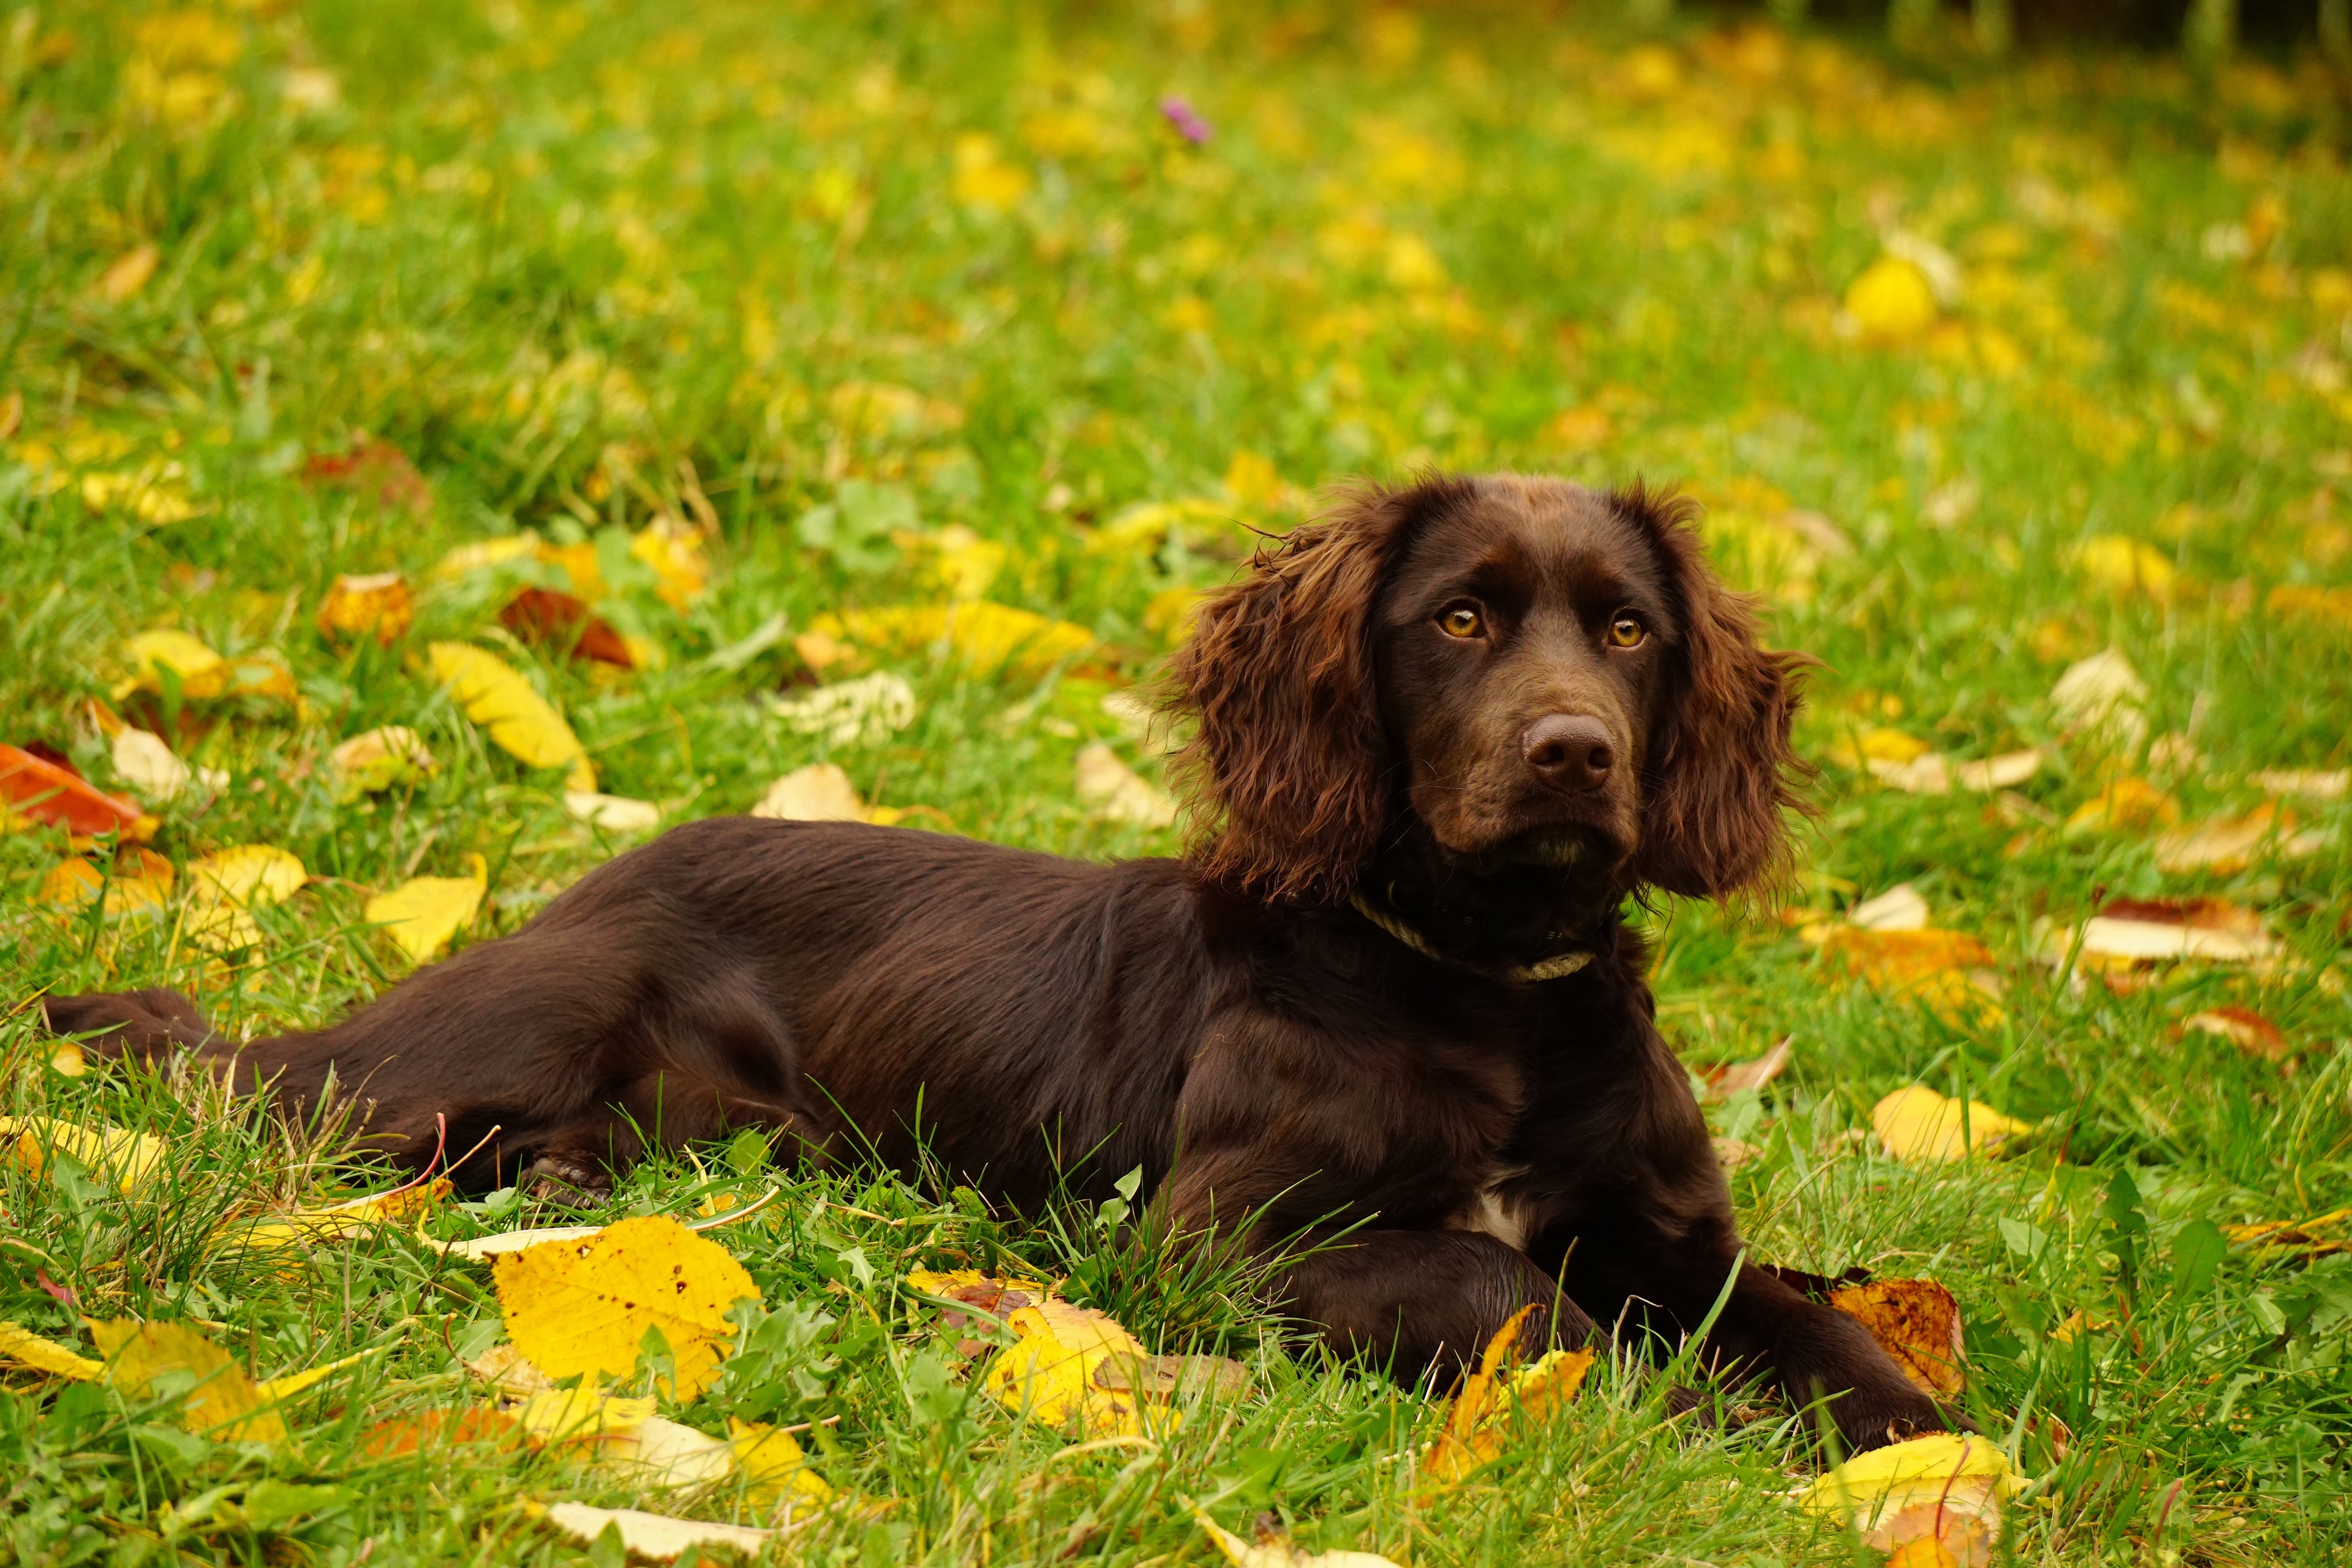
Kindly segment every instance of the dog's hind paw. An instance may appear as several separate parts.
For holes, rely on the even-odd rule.
[[[571,1207],[594,1207],[610,1202],[613,1183],[608,1173],[593,1162],[572,1155],[541,1154],[522,1174],[531,1196]]]

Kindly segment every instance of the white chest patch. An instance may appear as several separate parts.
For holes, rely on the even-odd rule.
[[[1502,1190],[1508,1182],[1525,1173],[1524,1167],[1495,1172],[1486,1186],[1468,1206],[1447,1220],[1447,1228],[1485,1233],[1517,1250],[1525,1251],[1528,1241],[1526,1218],[1517,1204],[1507,1199]]]

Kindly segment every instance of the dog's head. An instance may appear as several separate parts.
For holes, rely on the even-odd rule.
[[[1705,565],[1689,504],[1632,488],[1603,493],[1559,480],[1506,474],[1354,491],[1333,512],[1257,555],[1246,578],[1209,599],[1173,668],[1174,705],[1198,723],[1183,759],[1203,826],[1194,859],[1212,879],[1268,897],[1343,897],[1382,848],[1412,832],[1467,871],[1553,868],[1563,881],[1620,892],[1646,885],[1692,896],[1718,896],[1754,883],[1784,858],[1793,659],[1756,647],[1751,605],[1723,588]]]

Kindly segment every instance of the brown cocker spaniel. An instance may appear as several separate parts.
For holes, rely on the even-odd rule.
[[[691,823],[590,873],[520,931],[425,968],[336,1027],[235,1045],[168,991],[52,1000],[51,1026],[139,1053],[189,1047],[300,1109],[337,1084],[362,1097],[370,1133],[413,1164],[432,1154],[438,1115],[458,1150],[499,1131],[457,1175],[478,1189],[539,1173],[594,1189],[642,1152],[745,1127],[775,1131],[804,1163],[874,1151],[911,1171],[920,1147],[982,1190],[1032,1205],[1062,1180],[1091,1197],[1134,1167],[1178,1225],[1249,1224],[1254,1246],[1350,1232],[1278,1273],[1282,1307],[1346,1348],[1407,1368],[1461,1363],[1521,1306],[1535,1305],[1529,1340],[1581,1342],[1621,1320],[1674,1337],[1695,1331],[1731,1281],[1708,1345],[1718,1364],[1771,1375],[1801,1399],[1824,1394],[1849,1449],[1944,1425],[1863,1328],[1741,1257],[1727,1190],[1685,1074],[1654,1025],[1643,945],[1620,910],[1645,889],[1712,898],[1757,883],[1784,858],[1792,660],[1756,647],[1750,608],[1709,574],[1683,506],[1645,494],[1507,474],[1361,490],[1258,556],[1244,577],[1210,599],[1173,667],[1171,708],[1192,727],[1181,763],[1204,830],[1189,858],[1094,865],[920,832],[729,817]]]

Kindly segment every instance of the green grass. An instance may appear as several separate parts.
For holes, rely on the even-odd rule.
[[[456,1360],[497,1321],[487,1277],[397,1236],[257,1261],[219,1242],[219,1220],[381,1183],[321,1129],[289,1133],[190,1078],[49,1072],[29,1002],[37,991],[183,985],[235,1031],[320,1024],[380,991],[404,963],[359,913],[368,891],[488,859],[483,941],[624,845],[566,816],[558,778],[497,752],[416,667],[429,638],[499,647],[571,717],[608,789],[692,816],[746,808],[779,773],[828,757],[882,804],[936,807],[963,833],[1087,857],[1172,851],[1174,835],[1103,823],[1075,796],[1073,758],[1093,738],[1158,774],[1100,699],[1150,678],[1182,591],[1215,583],[1313,487],[1355,474],[1511,466],[1685,483],[1706,502],[1721,563],[1775,599],[1774,640],[1820,656],[1804,749],[1889,725],[1961,758],[2040,744],[2050,762],[2011,798],[1907,795],[1827,763],[1796,913],[1823,919],[1903,879],[1999,954],[2004,1008],[1961,1024],[1822,972],[1791,919],[1678,905],[1659,915],[1661,1019],[1695,1066],[1750,1058],[1793,1034],[1791,1072],[1710,1112],[1762,1152],[1733,1186],[1761,1257],[1948,1283],[1969,1321],[1972,1415],[2037,1480],[2010,1533],[2019,1561],[2126,1564],[2335,1562],[2351,1533],[2352,1258],[2237,1248],[2201,1280],[2183,1226],[2311,1217],[2352,1203],[2343,804],[2297,803],[2326,850],[2222,876],[2160,872],[2149,833],[2059,827],[2116,773],[2153,776],[2189,821],[2256,804],[2256,769],[2345,767],[2352,667],[2351,462],[2352,192],[2339,174],[2344,102],[2320,70],[2241,67],[2207,86],[2149,60],[2044,57],[2007,68],[1703,26],[1644,47],[1595,22],[1166,5],[1141,18],[990,6],[489,5],[331,4],[167,14],[105,5],[13,12],[0,30],[0,740],[47,742],[111,783],[84,700],[113,690],[126,636],[163,625],[289,661],[303,700],[156,701],[138,710],[230,787],[165,809],[154,848],[175,863],[238,842],[287,847],[316,877],[233,967],[192,944],[182,918],[60,918],[37,888],[67,847],[53,830],[0,836],[6,1110],[145,1128],[170,1142],[166,1177],[129,1198],[68,1166],[0,1173],[0,1316],[77,1340],[37,1268],[93,1314],[203,1319],[263,1376],[386,1343],[390,1352],[303,1397],[286,1450],[191,1440],[164,1408],[9,1372],[0,1391],[0,1562],[577,1560],[519,1505],[570,1498],[738,1517],[735,1499],[646,1500],[564,1462],[452,1450],[365,1460],[371,1424],[467,1398]],[[814,1422],[824,1473],[873,1506],[813,1525],[791,1553],[836,1563],[1209,1561],[1186,1499],[1234,1529],[1270,1509],[1306,1542],[1422,1563],[1842,1563],[1871,1556],[1780,1500],[1813,1461],[1786,1412],[1696,1438],[1659,1425],[1660,1380],[1605,1370],[1569,1419],[1460,1495],[1416,1506],[1405,1462],[1433,1418],[1423,1394],[1290,1355],[1223,1272],[1181,1279],[1077,1210],[990,1216],[929,1185],[718,1169],[784,1195],[728,1237],[766,1294],[831,1320],[772,1419]],[[995,1260],[1060,1274],[1148,1340],[1243,1355],[1256,1392],[1151,1448],[1076,1449],[970,1394],[907,1310],[906,1268]],[[919,695],[910,729],[842,749],[789,731],[760,698],[808,679],[790,641],[713,662],[773,617],[941,600],[944,555],[921,538],[807,548],[793,525],[849,478],[907,487],[926,537],[955,525],[1004,547],[988,597],[1083,626],[1098,647],[1056,672],[999,674],[921,649],[867,651]],[[430,581],[446,549],[521,528],[601,548],[609,621],[663,651],[662,667],[600,682],[497,628],[505,578]],[[2038,933],[2116,895],[2221,895],[2260,910],[2293,956],[2270,971],[2184,965],[2122,992],[2054,975]],[[1918,1080],[2042,1124],[2011,1160],[1903,1165],[1849,1135],[1886,1090]],[[1925,340],[1882,346],[1841,331],[1841,298],[1897,227],[1958,258],[1966,283]],[[2155,757],[2065,735],[2046,695],[2068,661],[2113,645],[2142,673]],[[325,640],[312,620],[334,575],[401,568],[421,587],[415,630],[394,648]],[[417,786],[339,803],[324,752],[381,723],[415,725],[444,764]],[[713,523],[709,590],[678,610],[625,551],[656,512]],[[424,513],[310,470],[367,433],[406,452],[432,487]],[[2142,541],[2178,574],[2159,598],[2082,569],[2084,542]],[[2272,1061],[2179,1024],[2225,1003],[2274,1020],[2292,1051]],[[704,1178],[676,1161],[634,1175],[615,1210],[688,1212]],[[1168,536],[1120,542],[1123,508],[1202,498]],[[1193,148],[1158,112],[1181,93],[1215,129]],[[530,1204],[445,1218],[446,1230],[525,1221]],[[143,244],[156,265],[135,290],[104,279]],[[1784,523],[1791,509],[1829,519],[1851,552]]]

